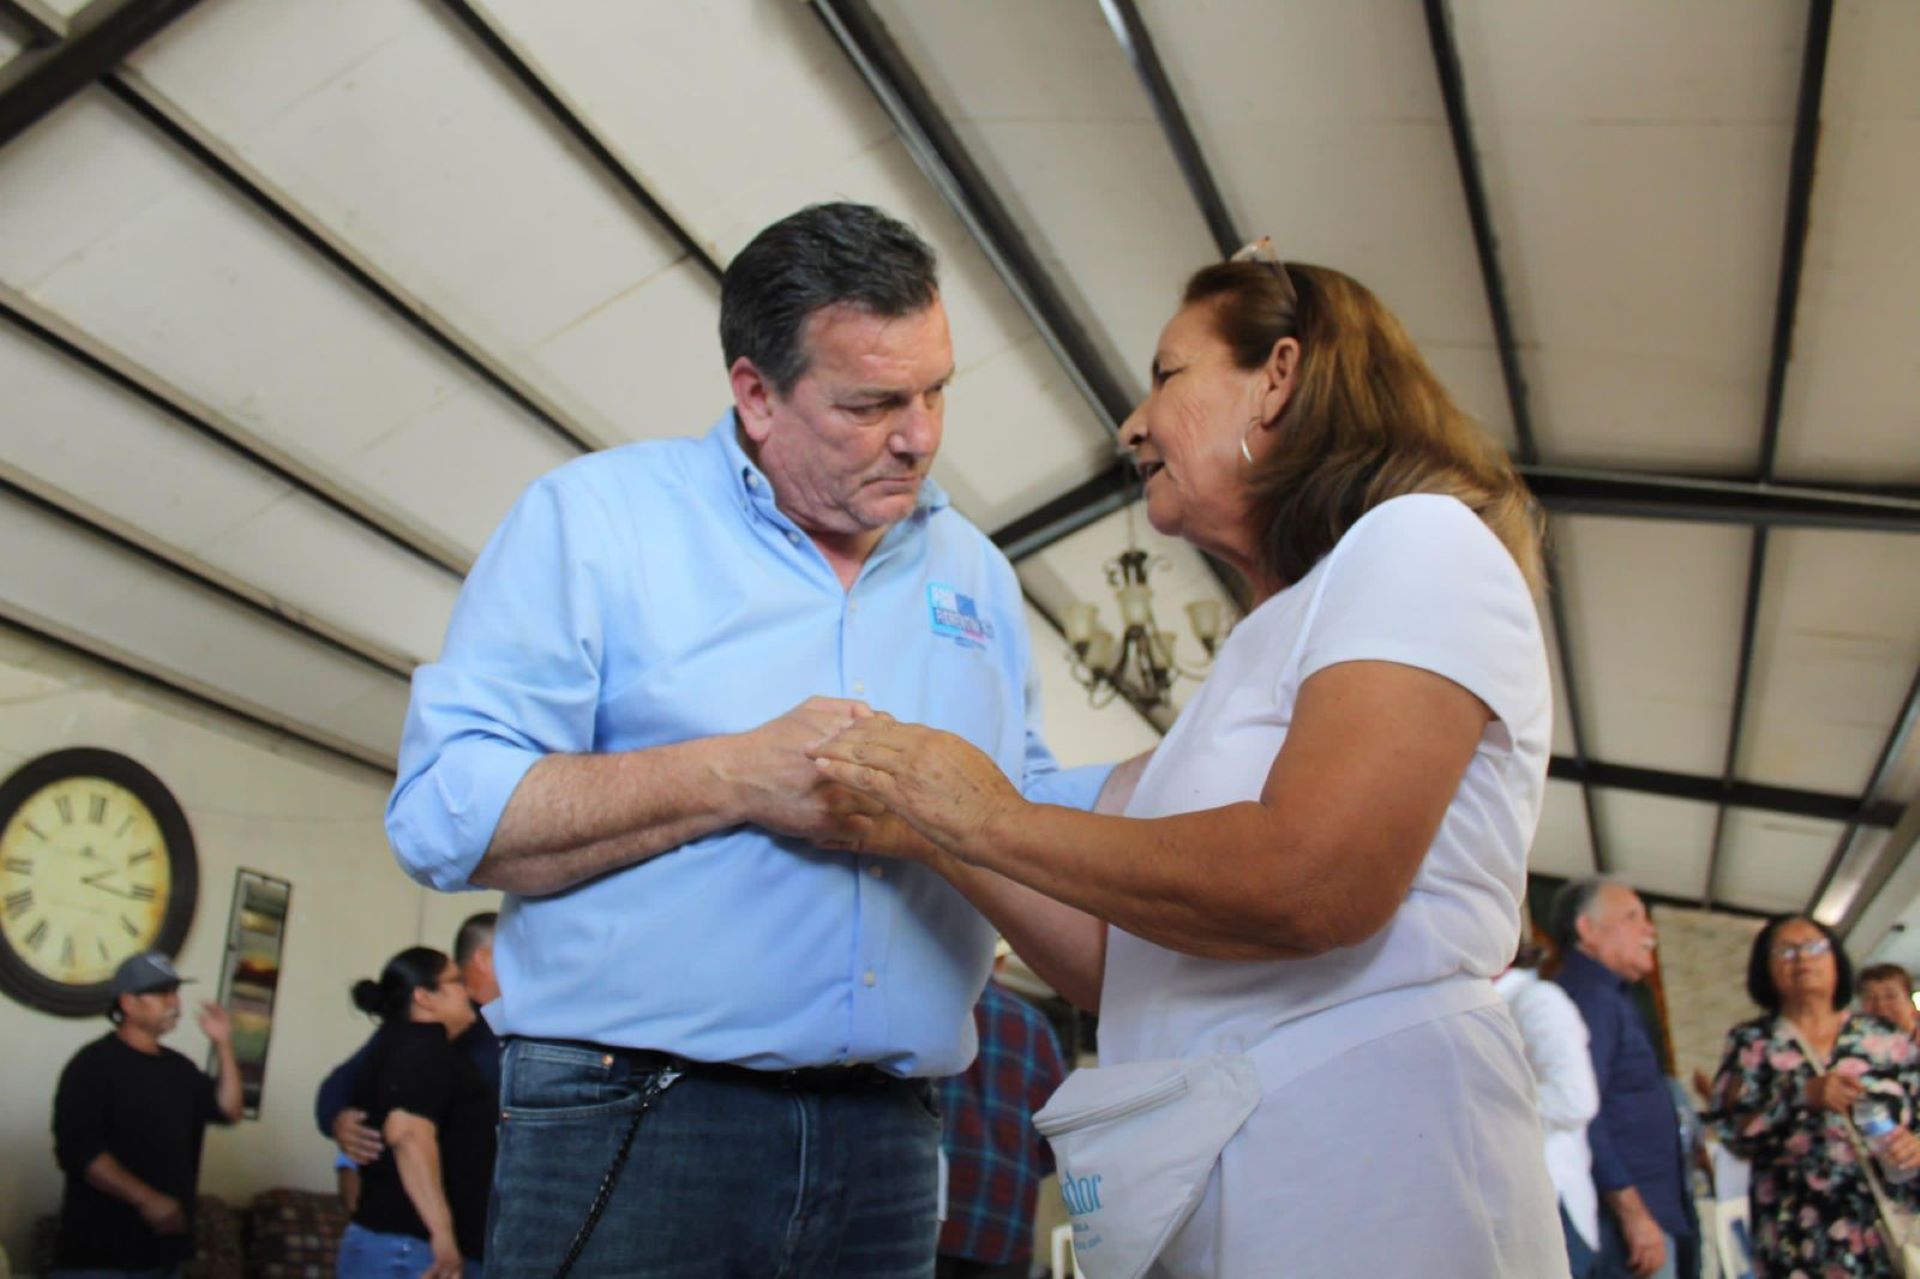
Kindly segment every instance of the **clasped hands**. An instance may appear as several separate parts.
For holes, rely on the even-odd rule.
[[[763,792],[756,807],[759,825],[807,839],[819,846],[929,862],[943,855],[975,861],[995,824],[1017,814],[1025,801],[993,760],[959,736],[920,725],[903,723],[860,702],[816,697],[748,735],[756,783]]]

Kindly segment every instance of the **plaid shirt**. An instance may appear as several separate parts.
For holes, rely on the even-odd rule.
[[[965,1073],[936,1081],[943,1118],[942,1146],[949,1162],[947,1212],[939,1240],[939,1254],[995,1265],[1015,1263],[1031,1258],[1035,1223],[1035,1206],[1040,1180],[1055,1169],[1051,1152],[1032,1124],[1032,1116],[1064,1080],[1066,1072],[1056,1035],[1043,1015],[990,980],[973,1012],[980,1042],[979,1055]]]

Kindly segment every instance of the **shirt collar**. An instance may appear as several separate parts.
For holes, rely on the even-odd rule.
[[[1570,950],[1565,958],[1562,969],[1563,975],[1571,975],[1584,982],[1600,985],[1623,991],[1630,985],[1628,981],[1583,952],[1576,948]]]
[[[732,491],[743,503],[783,522],[791,523],[779,510],[771,482],[757,463],[742,446],[734,409],[728,408],[710,430],[706,439],[718,450]],[[950,505],[950,498],[944,489],[929,476],[920,487],[914,516],[930,515]]]

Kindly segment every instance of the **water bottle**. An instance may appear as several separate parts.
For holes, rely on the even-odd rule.
[[[1852,1109],[1853,1123],[1864,1141],[1874,1152],[1884,1180],[1891,1184],[1904,1184],[1920,1173],[1920,1169],[1897,1167],[1881,1156],[1887,1139],[1900,1128],[1897,1109],[1883,1098],[1868,1094],[1855,1103]]]

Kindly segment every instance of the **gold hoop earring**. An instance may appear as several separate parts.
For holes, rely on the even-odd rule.
[[[1259,425],[1256,421],[1245,431],[1239,444],[1239,450],[1247,466],[1251,467],[1255,465],[1255,460],[1252,454],[1248,443],[1248,439],[1253,429]]]

